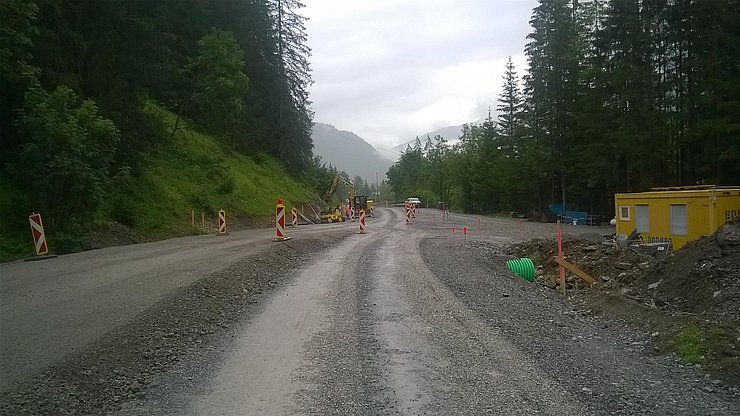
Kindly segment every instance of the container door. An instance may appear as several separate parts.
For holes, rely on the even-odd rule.
[[[687,205],[683,204],[671,204],[670,207],[670,227],[672,236],[688,236],[688,218]]]
[[[637,231],[643,234],[649,234],[650,232],[649,205],[635,205],[635,218]]]

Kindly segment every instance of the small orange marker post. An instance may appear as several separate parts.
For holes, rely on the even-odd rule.
[[[559,271],[561,291],[562,295],[565,296],[566,289],[565,286],[565,269],[562,263],[560,263],[564,260],[564,256],[562,246],[562,240],[561,225],[559,219],[557,222],[557,234],[558,254],[558,258],[557,256],[559,267]]]

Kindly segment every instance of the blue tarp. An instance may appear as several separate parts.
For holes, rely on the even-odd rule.
[[[562,204],[551,204],[548,206],[549,212],[557,216],[560,216],[565,210]]]
[[[578,225],[585,225],[588,214],[587,212],[571,211],[566,211],[564,217],[564,222],[568,224],[572,224],[575,219]]]

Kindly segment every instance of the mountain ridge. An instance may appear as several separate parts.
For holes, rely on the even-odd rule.
[[[376,183],[376,171],[378,181],[385,179],[387,171],[395,161],[381,155],[380,151],[352,131],[340,130],[331,124],[315,122],[312,134],[315,154],[321,157],[322,161],[329,163],[341,171],[345,171],[352,177],[358,175],[370,183]]]

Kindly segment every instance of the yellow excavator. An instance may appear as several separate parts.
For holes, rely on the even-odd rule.
[[[347,189],[348,197],[351,202],[354,198],[355,194],[355,188],[351,181],[345,178],[341,174],[336,174],[329,188],[322,198],[323,201],[328,205],[340,182],[344,184]],[[332,207],[328,210],[322,210],[320,214],[320,221],[324,223],[341,222],[346,220],[342,209],[339,205],[335,207]]]
[[[368,200],[366,195],[356,195],[356,189],[352,182],[348,179],[337,173],[334,178],[331,185],[322,198],[323,201],[328,205],[340,182],[343,183],[346,188],[347,201],[354,210],[356,216],[359,216],[359,211],[364,210],[368,216],[373,216],[371,208],[374,204],[373,200]],[[345,221],[346,214],[340,205],[321,212],[320,218],[322,223],[330,223],[334,222]]]

